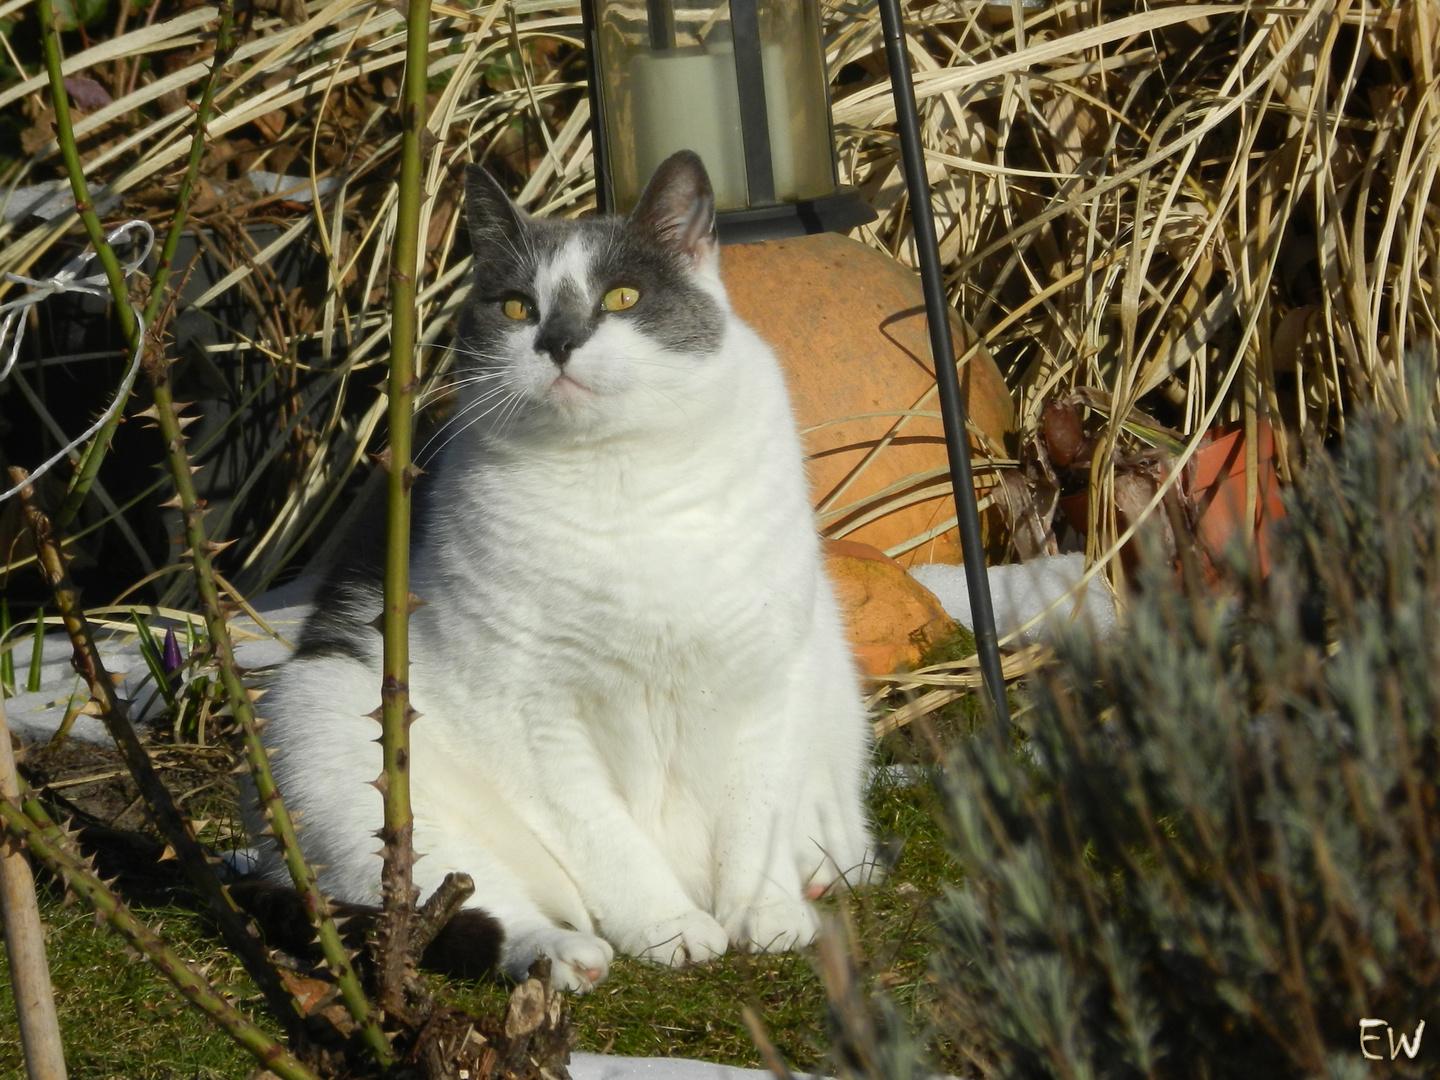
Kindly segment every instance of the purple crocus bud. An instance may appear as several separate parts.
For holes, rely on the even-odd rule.
[[[104,107],[112,103],[112,97],[101,84],[87,76],[72,76],[63,78],[63,84],[77,108],[87,111],[93,111]]]
[[[164,669],[167,674],[173,673],[181,667],[184,662],[174,628],[170,626],[166,632],[163,647],[162,661]]]

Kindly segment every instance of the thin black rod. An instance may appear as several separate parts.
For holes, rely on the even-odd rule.
[[[995,716],[1008,725],[1010,720],[983,547],[979,513],[975,497],[966,415],[957,374],[949,321],[950,312],[938,250],[914,92],[899,0],[879,0],[915,241],[925,295],[928,327],[946,442],[979,663]]]
[[[676,49],[677,41],[673,0],[646,0],[651,48],[657,50]]]
[[[773,205],[776,201],[769,123],[758,14],[755,0],[730,0],[730,7],[743,151],[745,162],[748,205],[753,206]]]
[[[590,122],[594,168],[596,208],[599,213],[612,213],[616,210],[613,201],[613,188],[610,182],[610,162],[608,150],[608,134],[602,85],[603,77],[599,37],[592,0],[585,0],[581,4],[588,92],[591,110]]]

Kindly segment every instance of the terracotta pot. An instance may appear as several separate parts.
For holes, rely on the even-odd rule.
[[[1199,509],[1197,529],[1200,541],[1212,558],[1219,557],[1235,537],[1249,532],[1253,536],[1261,575],[1268,575],[1271,564],[1270,543],[1274,525],[1285,517],[1275,465],[1274,435],[1269,420],[1261,418],[1257,426],[1257,452],[1256,505],[1248,508],[1246,501],[1244,428],[1216,429],[1196,451],[1189,493]]]
[[[816,507],[834,509],[859,502],[918,473],[948,468],[940,420],[912,416],[899,430],[898,436],[856,477],[866,455],[896,426],[897,417],[883,416],[819,425],[860,415],[911,409],[934,382],[919,275],[865,245],[832,233],[805,237],[723,248],[721,256],[722,274],[736,311],[774,347],[785,368],[800,428],[809,453],[812,496]],[[955,516],[947,483],[932,478],[912,487],[935,485],[935,493],[848,532],[863,510],[827,523],[824,531],[889,551]],[[1014,424],[1013,404],[994,359],[981,349],[961,369],[962,392],[973,423],[999,452]],[[954,529],[896,555],[902,563],[961,561]],[[952,313],[951,326],[958,356],[975,338]],[[933,397],[918,408],[939,413]]]
[[[1250,530],[1262,576],[1268,575],[1271,564],[1271,534],[1276,523],[1285,517],[1276,468],[1273,430],[1268,420],[1262,417],[1257,426],[1257,467],[1256,504],[1247,510],[1245,474],[1245,439],[1243,427],[1217,429],[1204,436],[1179,484],[1196,509],[1196,537],[1205,556],[1212,562],[1221,558],[1234,539]],[[1087,531],[1089,492],[1082,492],[1059,499],[1059,510],[1069,524],[1081,534]],[[1132,541],[1120,552],[1127,568],[1132,568],[1138,553]],[[1130,523],[1121,513],[1116,520],[1122,530]]]

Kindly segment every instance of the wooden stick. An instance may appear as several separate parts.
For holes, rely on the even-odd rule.
[[[3,915],[5,938],[20,1035],[28,1080],[66,1080],[66,1069],[54,1002],[32,874],[20,842],[0,832],[0,911]],[[20,793],[3,702],[0,698],[0,796],[16,799]]]

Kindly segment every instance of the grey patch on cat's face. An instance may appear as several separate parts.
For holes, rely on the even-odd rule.
[[[560,362],[556,350],[544,348],[562,338],[573,352],[592,336],[602,319],[624,319],[667,351],[701,357],[718,351],[726,328],[722,308],[695,278],[694,261],[689,251],[647,217],[563,221],[531,219],[516,209],[496,182],[478,165],[467,168],[467,212],[474,256],[474,285],[461,320],[459,337],[462,354],[483,368],[504,358],[508,336],[536,326],[535,322],[509,319],[502,310],[507,299],[518,298],[538,308],[535,283],[541,268],[555,262],[577,236],[589,255],[586,289],[558,289],[547,310],[538,310],[537,346]],[[609,290],[622,285],[636,288],[641,296],[633,307],[621,312],[602,312],[599,302]],[[710,220],[712,202],[697,211]]]

